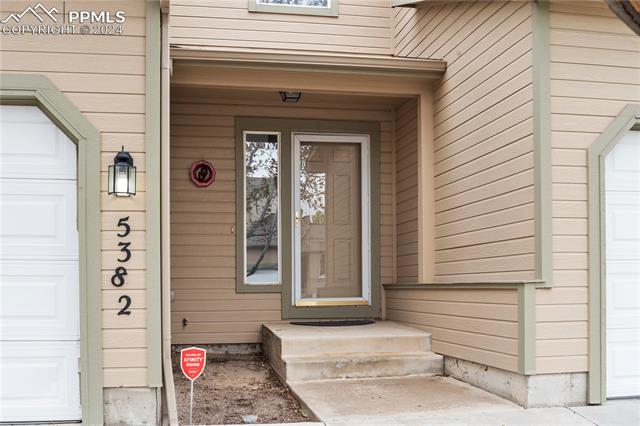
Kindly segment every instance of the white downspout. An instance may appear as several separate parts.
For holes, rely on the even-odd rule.
[[[171,354],[171,288],[170,265],[170,134],[170,75],[169,18],[168,7],[163,7],[161,15],[161,266],[162,325],[162,357],[164,389],[163,412],[163,424],[174,426],[178,425],[176,398],[173,376]]]

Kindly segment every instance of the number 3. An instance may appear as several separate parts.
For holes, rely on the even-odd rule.
[[[123,262],[121,263],[127,262],[130,260],[131,256],[131,252],[128,247],[129,247],[131,243],[129,242],[119,242],[118,245],[123,253],[125,253],[125,257],[122,259],[117,259],[118,262]]]

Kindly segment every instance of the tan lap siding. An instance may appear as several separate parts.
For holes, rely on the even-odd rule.
[[[534,278],[534,212],[532,72],[532,6],[526,2],[442,2],[418,8],[396,8],[394,12],[394,52],[397,56],[446,60],[447,71],[434,87],[434,180],[436,213],[435,242],[435,280],[441,282],[489,282],[499,280],[525,280]],[[433,347],[436,352],[512,371],[518,368],[517,290],[459,289],[397,290],[387,287],[387,318],[423,327],[433,333]],[[401,264],[406,261],[402,256],[401,214],[409,219],[417,216],[417,204],[409,212],[402,209],[402,173],[412,174],[408,157],[403,165],[401,128],[403,107],[398,110],[398,142],[396,156],[397,173],[398,281],[403,278]]]
[[[100,132],[102,140],[101,169],[102,180],[101,223],[92,225],[102,227],[102,310],[104,387],[133,386],[147,386],[147,376],[145,226],[146,186],[145,169],[145,2],[117,2],[117,9],[126,11],[126,21],[123,25],[124,34],[116,36],[70,35],[22,35],[0,36],[0,72],[43,74],[67,96]],[[115,199],[107,195],[106,171],[115,154],[123,146],[132,153],[138,172],[138,193],[135,197]],[[117,264],[116,258],[123,255],[118,249],[116,235],[118,218],[130,216],[132,260],[127,264],[126,294],[132,297],[131,316],[116,316],[121,305],[117,300],[124,291],[111,285],[110,279]],[[2,2],[2,17],[9,11],[23,11],[27,2]],[[115,10],[113,3],[90,3],[90,9]],[[67,8],[87,8],[87,2],[67,2]],[[64,10],[61,2],[46,2],[46,6]]]
[[[553,288],[537,290],[536,367],[539,373],[587,371],[588,290],[587,149],[627,104],[640,102],[640,39],[610,12],[604,3],[591,2],[587,7],[584,3],[553,2],[550,6],[551,109],[553,190]]]
[[[531,5],[525,2],[464,2],[438,5],[416,9],[396,8],[394,45],[396,55],[447,60],[448,67],[444,77],[435,87],[434,125],[436,224],[435,235],[436,281],[476,281],[526,279],[534,279],[533,176],[531,14]]]
[[[390,27],[392,11],[389,0],[339,0],[339,17],[248,12],[248,0],[171,0],[171,11],[170,36],[172,45],[204,47],[211,49],[226,48],[242,49],[249,48],[279,49],[342,53],[376,54],[391,55],[391,34]]]
[[[512,290],[395,290],[387,288],[387,319],[399,321],[422,328],[432,333],[433,343],[433,351],[451,356],[476,362],[512,371],[517,371],[518,337],[517,292]]]
[[[252,343],[260,341],[260,327],[263,321],[281,320],[280,294],[237,294],[235,290],[235,237],[231,230],[235,225],[235,116],[244,116],[367,121],[381,121],[381,175],[380,180],[381,206],[381,271],[383,284],[393,280],[393,117],[390,106],[319,105],[271,103],[255,100],[226,102],[212,96],[209,100],[184,98],[177,87],[172,93],[171,118],[171,268],[174,297],[172,304],[172,339],[174,344],[237,343]],[[217,171],[216,183],[206,189],[198,189],[188,179],[188,169],[192,162],[203,158],[212,161]],[[188,325],[183,328],[183,318],[188,319]]]
[[[409,100],[396,110],[395,180],[396,190],[396,239],[397,253],[396,257],[397,271],[396,283],[418,283],[418,219],[417,215],[418,185],[417,154],[417,100]]]

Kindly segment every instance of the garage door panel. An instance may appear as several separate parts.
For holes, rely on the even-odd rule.
[[[606,189],[608,192],[613,191],[627,191],[631,188],[636,188],[640,187],[640,170],[637,163],[640,158],[640,132],[632,131],[622,139],[605,159],[606,175]]]
[[[640,358],[637,356],[640,351],[640,335],[632,330],[608,330],[607,373],[608,382],[607,397],[635,396],[640,395],[640,382],[637,377],[640,377]]]
[[[0,206],[2,213],[0,220],[0,232],[1,246],[0,259],[50,259],[73,260],[78,258],[78,237],[76,215],[76,186],[74,181],[58,181],[22,180],[4,179],[0,184]]]
[[[15,421],[24,420],[26,416],[32,421],[63,420],[72,420],[79,419],[81,415],[79,392],[78,359],[79,355],[79,342],[3,342],[0,354],[0,421]]]
[[[607,294],[608,314],[607,321],[608,327],[614,330],[624,329],[637,330],[636,333],[640,333],[640,302],[640,283],[635,279],[633,275],[625,274],[607,274]]]
[[[606,197],[606,224],[607,228],[606,237],[606,258],[609,260],[640,260],[640,222],[638,219],[640,216],[640,192],[625,191],[621,192],[611,192],[607,190]]]
[[[640,395],[640,132],[632,131],[621,140],[606,157],[605,162],[606,267],[607,397],[627,397]]]
[[[38,108],[29,106],[0,106],[0,422],[67,422],[81,419],[78,365],[80,339],[79,288],[79,238],[77,221],[76,147]]]
[[[76,148],[72,141],[49,120],[37,107],[10,106],[2,105],[0,112],[2,116],[2,126],[0,126],[0,135],[2,142],[0,146],[0,178],[19,178],[76,179]]]
[[[79,315],[77,307],[79,302],[78,282],[79,266],[77,261],[39,261],[35,262],[15,261],[1,261],[0,266],[0,334],[4,340],[79,340]]]

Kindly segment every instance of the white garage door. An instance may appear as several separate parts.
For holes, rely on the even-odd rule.
[[[640,131],[630,131],[615,147],[605,160],[606,240],[606,286],[607,380],[607,397],[624,397],[640,395]]]
[[[29,421],[76,420],[81,419],[79,379],[79,287],[78,236],[76,214],[76,147],[37,107],[1,105],[0,110],[0,385],[0,421]]]

